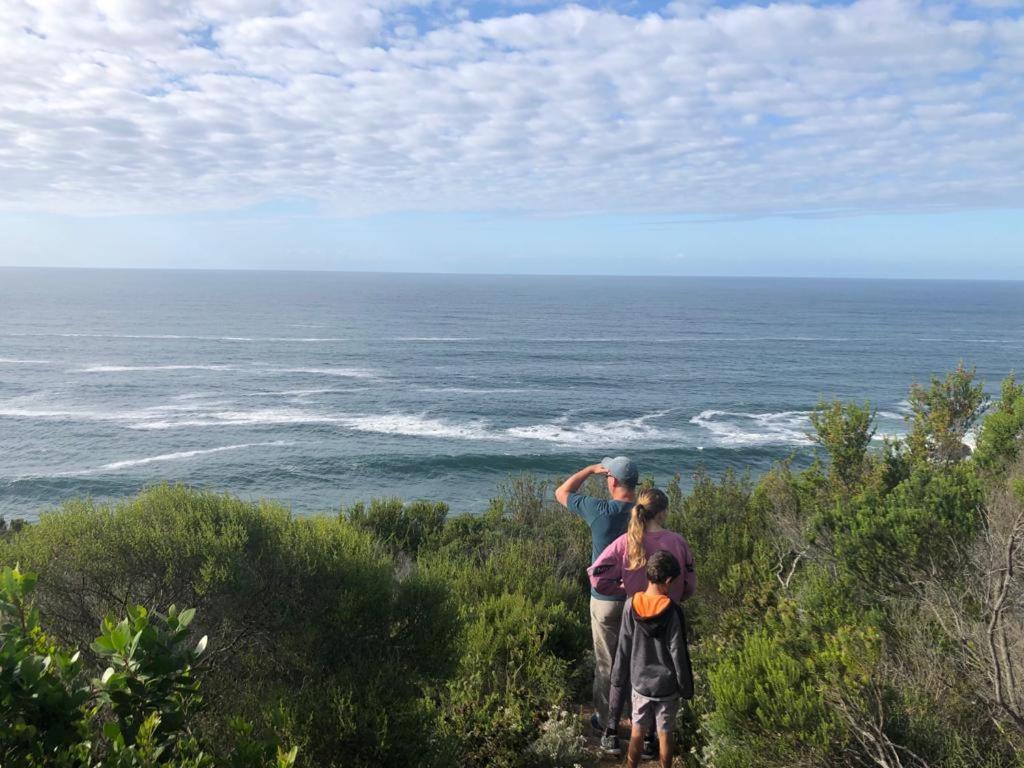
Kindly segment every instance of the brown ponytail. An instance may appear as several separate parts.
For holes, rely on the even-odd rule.
[[[648,523],[664,511],[668,505],[668,498],[660,489],[653,488],[640,491],[632,510],[627,532],[627,570],[634,570],[645,567],[647,559],[644,544],[644,534]]]

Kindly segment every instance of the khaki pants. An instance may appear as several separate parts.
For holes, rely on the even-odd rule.
[[[610,688],[612,667],[617,649],[617,643],[623,609],[625,602],[597,599],[591,596],[590,611],[595,663],[595,669],[593,689],[593,705],[603,727],[607,727]]]

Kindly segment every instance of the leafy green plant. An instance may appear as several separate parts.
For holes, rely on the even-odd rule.
[[[1019,455],[1024,436],[1024,384],[1018,384],[1014,375],[1010,374],[1002,383],[1000,398],[991,412],[986,417],[979,432],[975,457],[979,464],[987,469],[997,471],[1006,467]]]
[[[189,626],[195,614],[194,608],[179,611],[172,605],[166,615],[148,611],[142,606],[129,607],[127,618],[117,622],[113,617],[104,618],[101,635],[92,643],[92,651],[110,665],[96,683],[99,702],[108,706],[114,719],[105,725],[104,733],[117,747],[136,743],[143,733],[155,760],[165,754],[176,755],[181,744],[192,746],[188,725],[201,703],[198,680],[193,676],[193,667],[207,648],[207,637],[203,636],[193,648],[190,642]]]
[[[69,654],[51,644],[40,628],[38,611],[31,603],[29,597],[36,583],[36,576],[5,565],[0,571],[0,765],[35,765],[72,766],[81,764],[87,753],[84,743],[90,719],[85,706],[91,693],[83,678],[81,659],[79,653]]]
[[[917,461],[929,461],[947,465],[960,461],[965,456],[964,437],[985,410],[986,400],[983,384],[975,382],[976,369],[967,369],[962,362],[943,379],[933,377],[929,387],[913,384],[908,398],[912,412],[910,419],[911,427],[907,440],[911,455]]]
[[[815,431],[809,436],[826,450],[831,460],[829,468],[830,476],[838,486],[846,490],[853,489],[862,479],[867,467],[867,451],[876,430],[875,414],[869,402],[860,407],[854,403],[845,403],[835,400],[830,403],[820,402],[809,416]]]
[[[396,498],[371,499],[369,506],[360,501],[342,512],[342,516],[355,526],[368,531],[393,554],[403,553],[414,557],[421,547],[435,539],[444,527],[449,507],[444,503],[419,500],[408,503]]]

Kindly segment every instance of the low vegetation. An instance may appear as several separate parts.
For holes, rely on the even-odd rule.
[[[76,500],[41,516],[38,523],[5,530],[0,548],[0,766],[436,766],[564,768],[596,761],[585,749],[579,712],[590,682],[586,527],[550,501],[550,486],[532,477],[515,477],[479,515],[450,517],[443,503],[376,499],[329,516],[296,519],[284,508],[181,487],[159,486],[115,505]],[[912,391],[908,441],[875,440],[871,404],[821,403],[812,419],[820,460],[799,473],[783,462],[761,478],[697,473],[689,490],[670,484],[670,526],[686,534],[698,560],[700,589],[688,606],[698,693],[678,722],[679,766],[717,768],[843,766],[989,768],[1024,765],[1024,392],[1011,376],[990,408],[972,371],[963,368]],[[969,457],[961,446],[969,429],[977,433],[977,450]]]

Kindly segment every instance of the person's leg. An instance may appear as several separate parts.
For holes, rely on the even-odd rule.
[[[660,754],[660,764],[661,768],[671,768],[672,764],[674,744],[673,741],[673,733],[670,731],[666,732],[662,731],[658,735]]]
[[[594,708],[602,727],[607,727],[609,718],[608,705],[612,666],[617,647],[618,636],[624,602],[620,601],[601,600],[591,597],[590,606],[592,634],[595,662],[593,697]]]
[[[630,741],[627,756],[627,762],[628,768],[636,768],[641,758],[645,734],[655,725],[655,718],[657,702],[644,696],[633,689],[632,694],[632,725]]]
[[[631,732],[630,740],[627,755],[627,768],[636,768],[639,763],[644,735],[643,727],[633,726]]]
[[[680,703],[680,699],[677,698],[665,701],[659,701],[654,719],[654,725],[658,733],[659,759],[661,768],[671,768],[674,745],[674,730]]]

